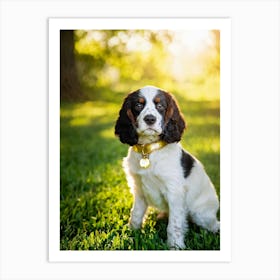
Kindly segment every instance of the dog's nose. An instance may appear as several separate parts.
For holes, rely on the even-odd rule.
[[[147,115],[144,117],[144,121],[149,125],[151,125],[155,123],[156,121],[156,117],[150,114],[151,115]]]

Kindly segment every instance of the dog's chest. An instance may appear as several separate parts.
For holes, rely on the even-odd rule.
[[[128,174],[133,174],[139,183],[145,198],[148,204],[157,208],[162,211],[168,211],[167,198],[169,192],[174,192],[174,188],[176,188],[176,192],[180,191],[183,177],[182,168],[180,168],[180,160],[177,155],[180,155],[181,147],[177,144],[169,144],[163,148],[150,154],[149,157],[150,164],[148,168],[142,168],[139,161],[144,157],[139,153],[137,153],[130,149],[127,157],[124,161],[124,168]]]
[[[149,205],[153,206],[157,208],[162,211],[168,211],[168,207],[166,198],[170,184],[176,178],[176,174],[174,172],[170,172],[178,162],[178,160],[175,155],[170,154],[167,148],[153,153],[149,156],[150,166],[147,168],[143,168],[140,166],[140,162],[142,155],[138,153],[132,153],[129,157],[129,167],[131,171],[139,176],[141,183],[141,187],[145,198]]]
[[[142,190],[145,198],[149,205],[153,206],[157,208],[162,211],[168,211],[168,207],[166,199],[167,190],[165,184],[156,176],[151,171],[141,175]]]

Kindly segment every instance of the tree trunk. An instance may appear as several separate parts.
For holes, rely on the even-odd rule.
[[[77,70],[75,61],[74,48],[74,34],[73,30],[61,30],[60,33],[60,99],[64,101],[74,101],[83,99],[83,96],[80,84],[78,78]]]

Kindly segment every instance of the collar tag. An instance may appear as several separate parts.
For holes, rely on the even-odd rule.
[[[141,158],[139,162],[140,166],[141,167],[146,169],[147,168],[150,166],[150,161],[147,155],[145,157],[144,154],[142,160]]]

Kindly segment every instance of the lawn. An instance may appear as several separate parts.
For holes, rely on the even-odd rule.
[[[123,96],[117,96],[116,102],[94,101],[79,103],[61,103],[60,156],[60,246],[60,250],[167,250],[166,237],[167,220],[156,220],[157,213],[156,209],[149,209],[146,222],[141,230],[133,231],[127,227],[133,199],[126,182],[124,173],[121,166],[122,158],[126,156],[128,146],[120,143],[114,135],[114,127]],[[220,144],[219,137],[220,131],[219,124],[220,118],[219,101],[187,101],[182,97],[177,97],[188,125],[182,141],[183,146],[201,161],[214,184],[219,196],[220,182]],[[220,236],[209,232],[191,223],[189,230],[185,238],[186,250],[220,250]]]

